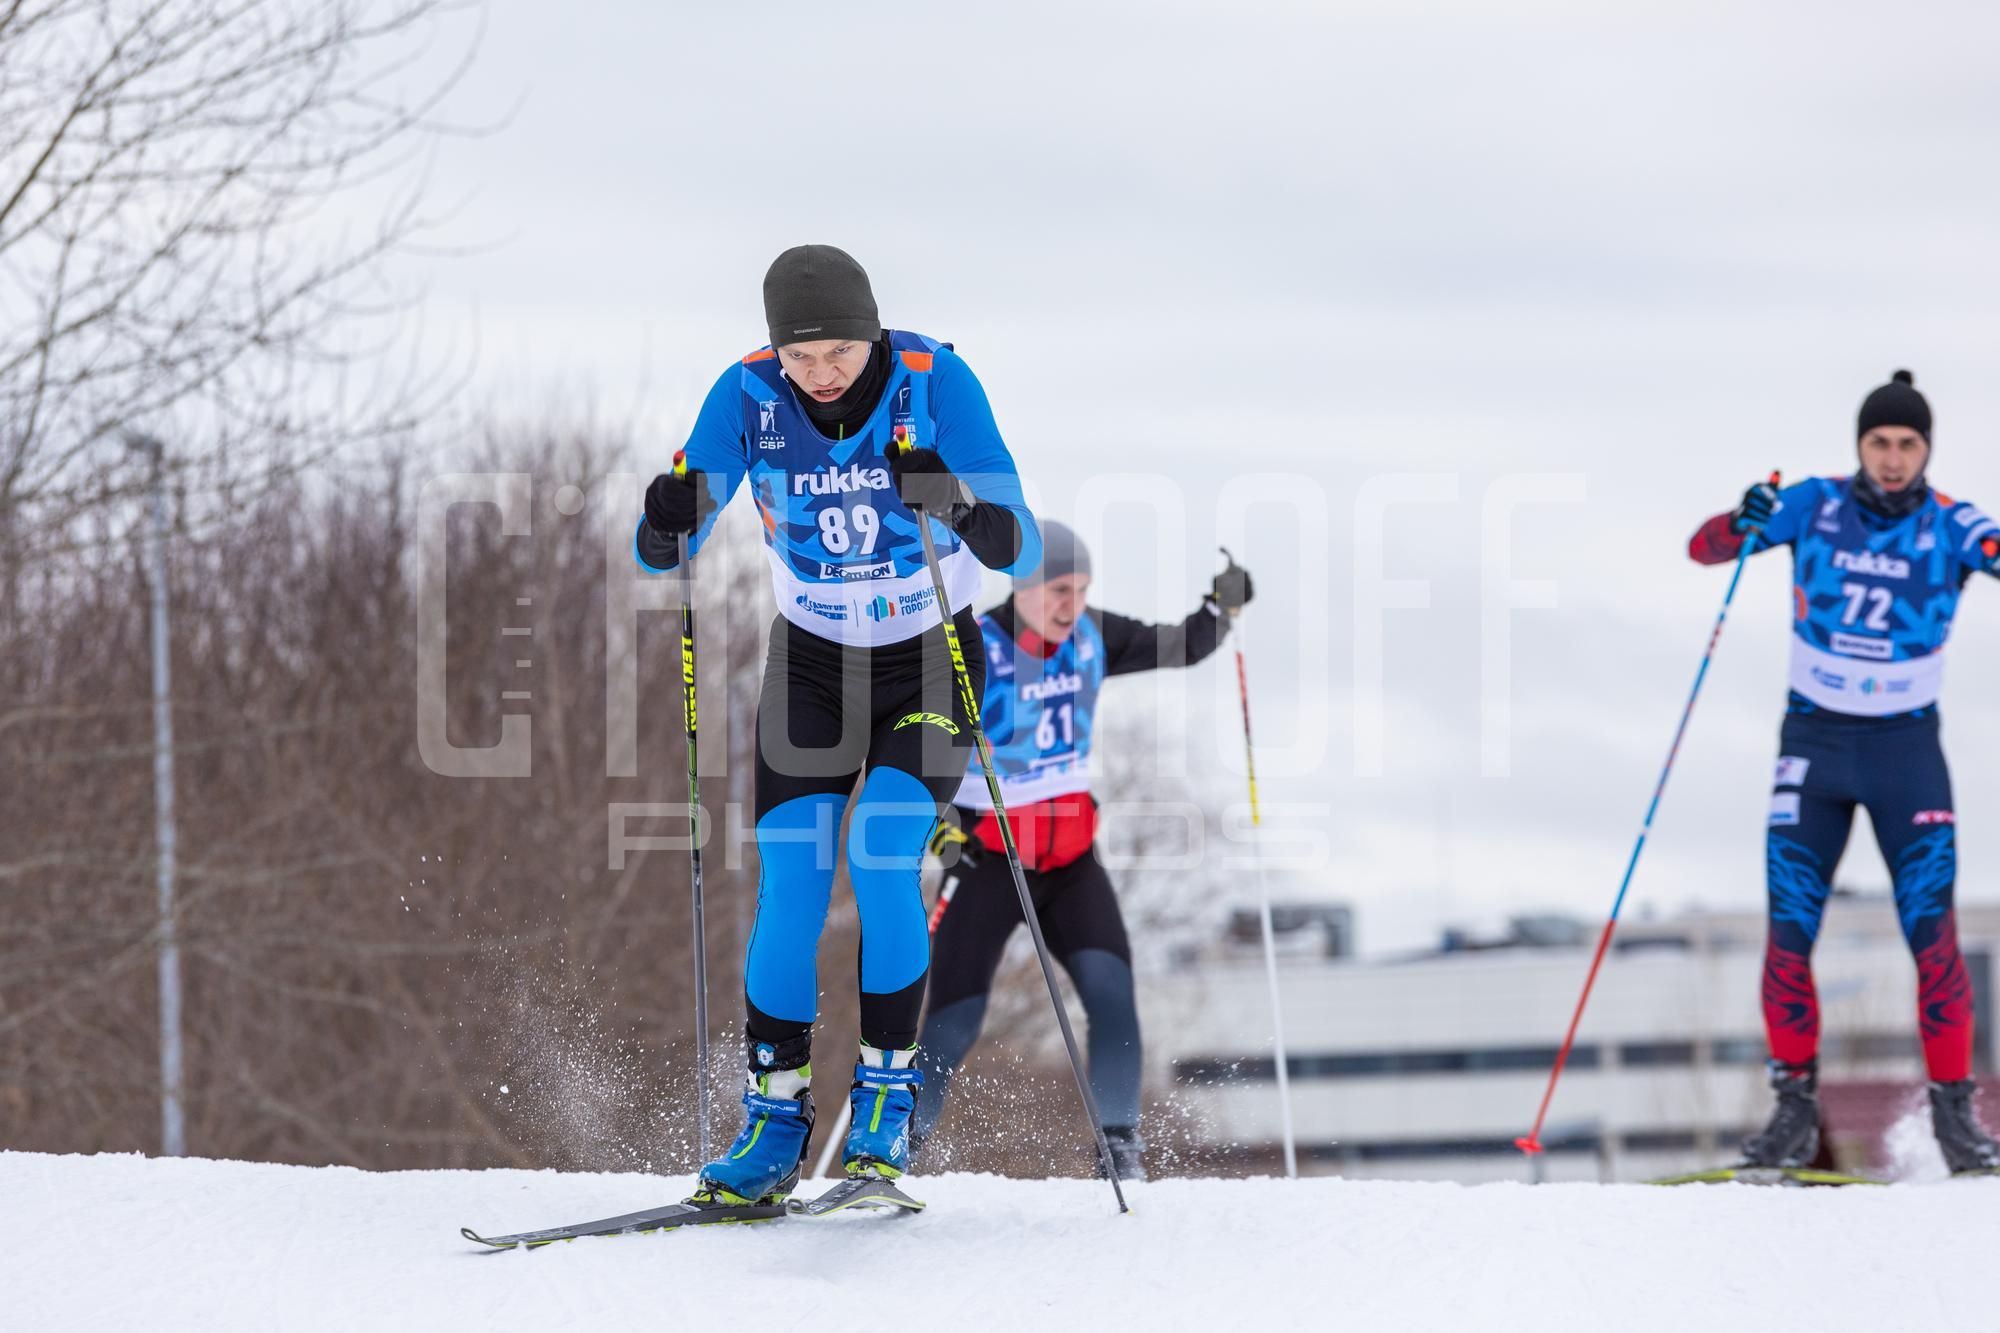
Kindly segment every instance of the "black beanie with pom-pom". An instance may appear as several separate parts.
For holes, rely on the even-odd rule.
[[[1914,376],[1909,370],[1897,370],[1890,381],[1869,393],[1860,409],[1857,428],[1857,440],[1879,427],[1896,426],[1916,430],[1929,443],[1932,431],[1932,414],[1927,400],[1914,386]]]

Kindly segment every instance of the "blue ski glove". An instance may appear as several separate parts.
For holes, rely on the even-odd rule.
[[[1733,533],[1742,534],[1752,529],[1762,529],[1774,514],[1777,505],[1778,491],[1775,485],[1766,480],[1754,484],[1745,491],[1739,506],[1732,512],[1730,528]]]

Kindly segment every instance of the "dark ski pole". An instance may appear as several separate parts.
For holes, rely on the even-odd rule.
[[[1595,950],[1578,1001],[1561,1044],[1531,1130],[1514,1141],[1517,1148],[1532,1155],[1544,1151],[1540,1138],[1555,1090],[1575,1040],[1580,1020],[1600,969],[1685,733],[1701,688],[1712,661],[1748,556],[1755,550],[1762,531],[1761,526],[1747,529],[1723,600],[1613,904]],[[1780,485],[1780,472],[1773,471],[1768,481],[1773,487]]]
[[[1019,854],[1007,815],[989,741],[984,733],[978,699],[972,688],[930,528],[930,517],[921,507],[917,508],[919,533],[962,706],[969,721],[1013,881],[1057,1019],[1079,1096],[1088,1117],[1101,1166],[1113,1189],[1121,1213],[1129,1212],[1097,1107],[1085,1073],[1079,1049],[1061,997],[1052,962],[1032,897],[1026,884]],[[907,443],[898,443],[901,451],[915,448]]]
[[[681,656],[689,801],[692,914],[692,941],[695,989],[697,1132],[699,1160],[705,1164],[710,1158],[709,1028],[702,862],[702,825],[698,773],[698,746],[695,627],[689,534],[677,534],[682,605]],[[688,474],[684,450],[675,454],[673,474],[685,481]]]

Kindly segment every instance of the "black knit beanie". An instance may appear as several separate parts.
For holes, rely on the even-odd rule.
[[[785,251],[771,265],[764,279],[763,293],[770,344],[775,348],[791,343],[833,339],[873,342],[882,336],[878,313],[867,274],[848,253],[829,245],[801,245]]]
[[[1070,574],[1091,575],[1092,569],[1089,550],[1073,530],[1063,523],[1049,519],[1039,519],[1042,541],[1042,559],[1037,568],[1024,576],[1016,576],[1012,582],[1016,590],[1036,586]]]
[[[1873,390],[1863,402],[1858,416],[1857,441],[1878,427],[1893,426],[1916,430],[1929,443],[1932,431],[1932,414],[1927,400],[1914,386],[1914,376],[1909,370],[1897,370],[1889,382]]]

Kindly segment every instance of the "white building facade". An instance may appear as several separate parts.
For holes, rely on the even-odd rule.
[[[1279,965],[1302,1171],[1363,1177],[1460,1180],[1640,1179],[1731,1160],[1742,1136],[1760,1126],[1769,1109],[1760,995],[1764,920],[1756,914],[1704,914],[1622,928],[1601,972],[1542,1136],[1548,1151],[1534,1164],[1512,1145],[1530,1126],[1595,946],[1489,948],[1386,962],[1290,957]],[[1843,1166],[1878,1167],[1885,1122],[1922,1087],[1923,1071],[1916,1032],[1915,971],[1887,899],[1835,897],[1813,957],[1822,1017],[1822,1065],[1830,1139]],[[1207,1145],[1255,1169],[1279,1162],[1279,1117],[1262,959],[1246,950],[1220,950],[1148,981],[1148,1075],[1193,1114]],[[2000,906],[1960,909],[1959,927],[1976,998],[1975,1073],[1990,1074],[1995,1046],[1991,1006],[1993,959],[2000,950]]]

